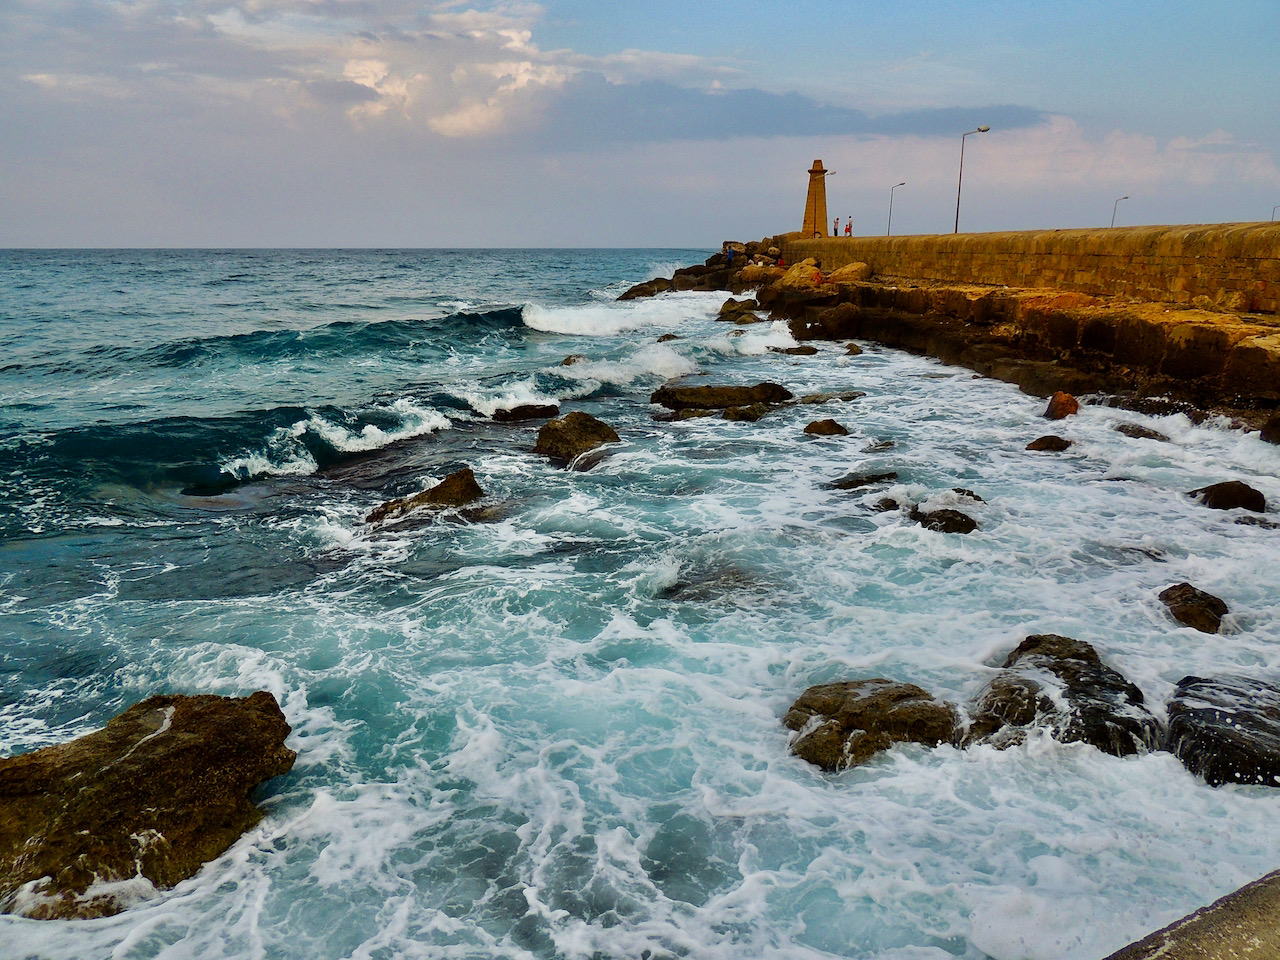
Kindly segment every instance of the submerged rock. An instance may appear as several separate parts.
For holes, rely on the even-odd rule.
[[[970,710],[972,722],[964,741],[968,744],[983,742],[1003,748],[1023,741],[1031,729],[1043,729],[1060,742],[1085,742],[1109,754],[1120,757],[1155,748],[1160,740],[1159,724],[1146,708],[1141,690],[1103,662],[1091,645],[1061,635],[1029,635],[1006,659],[1001,670],[977,696]]]
[[[747,406],[755,403],[776,404],[792,399],[792,393],[776,383],[765,382],[750,386],[716,386],[667,385],[651,393],[650,402],[675,410],[686,409],[722,409]]]
[[[910,518],[928,529],[936,532],[966,534],[970,533],[978,527],[978,523],[962,512],[952,509],[946,508],[930,511],[922,511],[917,508],[913,507],[910,513]]]
[[[849,435],[849,430],[833,419],[828,418],[811,422],[804,429],[804,434],[819,436],[845,436]]]
[[[957,717],[952,705],[936,699],[917,685],[877,678],[817,685],[809,688],[793,704],[783,719],[784,726],[799,733],[790,746],[794,754],[828,771],[837,771],[864,763],[877,753],[899,742],[914,742],[932,746],[951,742],[955,736]]]
[[[1188,495],[1196,497],[1206,506],[1213,509],[1229,510],[1239,508],[1261,513],[1266,511],[1266,503],[1264,495],[1259,491],[1240,481],[1226,481],[1190,491]]]
[[[1280,687],[1247,677],[1233,676],[1205,679],[1188,675],[1179,682],[1168,706],[1169,725],[1165,748],[1177,756],[1190,771],[1215,786],[1232,783],[1280,786]]]
[[[1052,395],[1047,408],[1043,415],[1045,419],[1055,420],[1076,414],[1079,410],[1079,402],[1074,396],[1063,391],[1057,391]]]
[[[1025,446],[1028,451],[1062,452],[1072,446],[1072,441],[1055,435],[1048,435],[1037,438]]]
[[[1188,583],[1183,582],[1169,587],[1159,594],[1159,598],[1169,609],[1174,618],[1184,625],[1190,626],[1204,633],[1214,634],[1219,631],[1222,617],[1228,613],[1228,605],[1219,598],[1198,589]]]
[[[722,414],[722,419],[729,421],[744,422],[753,422],[757,421],[778,408],[777,404],[755,403],[742,406],[727,407]],[[683,409],[682,414],[692,412]]]
[[[534,419],[542,419],[558,416],[560,409],[557,404],[524,404],[512,408],[496,410],[491,418],[496,422],[519,422]]]
[[[448,476],[438,484],[415,495],[386,502],[372,510],[365,518],[367,523],[375,523],[397,518],[417,509],[431,507],[442,508],[463,506],[483,497],[484,493],[470,468],[465,468]]]
[[[243,698],[169,694],[150,697],[109,721],[106,727],[71,742],[0,760],[0,909],[39,919],[104,917],[118,913],[133,902],[194,875],[202,864],[218,856],[263,816],[248,795],[260,783],[290,771],[297,754],[283,745],[290,729],[274,698],[265,691]]]
[[[1118,432],[1133,439],[1149,439],[1164,442],[1169,442],[1169,437],[1159,431],[1136,424],[1124,422],[1115,425],[1114,429]]]
[[[616,443],[621,440],[615,430],[599,419],[580,411],[574,411],[562,418],[551,420],[540,429],[532,452],[545,455],[554,460],[569,464],[582,454],[609,443]]]
[[[849,490],[896,481],[899,475],[894,471],[880,473],[852,473],[826,484],[830,489]]]
[[[819,405],[835,401],[851,401],[859,399],[866,395],[864,391],[851,390],[847,391],[816,393],[804,395],[799,399],[798,403],[806,405]]]
[[[799,345],[791,347],[783,347],[771,346],[767,349],[771,352],[788,355],[801,356],[810,356],[817,355],[818,351],[816,347],[805,345]]]

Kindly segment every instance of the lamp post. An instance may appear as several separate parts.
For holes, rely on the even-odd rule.
[[[893,191],[907,183],[905,181],[894,185],[891,189],[889,206],[888,221],[886,232],[886,236],[889,236],[891,231],[893,200]]]
[[[1128,194],[1117,199],[1113,205],[1113,213],[1110,226],[1114,228],[1116,213],[1119,202],[1129,199]]]
[[[1276,213],[1277,209],[1280,209],[1280,203],[1272,208],[1271,221],[1275,221],[1276,217]]]
[[[977,127],[974,131],[970,131],[962,135],[962,141],[957,192],[957,200],[954,233],[958,233],[958,229],[960,209],[960,202],[963,172],[964,139],[969,135],[976,133],[984,133],[990,130],[989,125],[982,125]]]

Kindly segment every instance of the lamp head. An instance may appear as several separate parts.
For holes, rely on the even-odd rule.
[[[976,132],[982,133],[989,132],[991,126],[987,125],[981,125],[977,127]]]

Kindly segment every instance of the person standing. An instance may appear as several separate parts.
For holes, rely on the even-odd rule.
[[[832,237],[839,237],[839,227],[840,219],[838,216],[833,220]]]

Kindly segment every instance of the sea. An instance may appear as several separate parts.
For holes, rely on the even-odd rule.
[[[441,250],[0,250],[0,754],[18,754],[81,736],[151,693],[274,694],[291,724],[296,766],[255,793],[266,817],[225,853],[170,891],[135,881],[129,910],[89,922],[0,917],[0,956],[47,960],[416,958],[1094,960],[1280,866],[1280,790],[1256,786],[1209,787],[1164,751],[1119,758],[1036,734],[1013,748],[898,745],[858,768],[830,775],[791,755],[783,714],[810,684],[879,677],[912,683],[963,707],[1026,635],[1053,632],[1085,641],[1140,687],[1158,717],[1182,676],[1280,676],[1280,531],[1199,505],[1187,491],[1221,480],[1244,480],[1280,504],[1280,451],[1227,418],[1136,414],[1088,396],[1074,418],[1044,421],[1045,401],[964,369],[866,342],[855,356],[840,341],[796,357],[786,324],[718,322],[726,292],[686,292],[618,302],[629,285],[705,259],[711,250]],[[780,383],[797,395],[861,390],[862,398],[780,408],[757,422],[660,419],[649,394],[672,378],[718,384]],[[589,470],[569,470],[531,451],[541,422],[495,423],[493,413],[533,402],[596,415],[621,436]],[[365,522],[374,506],[424,489],[467,466],[486,494],[480,512],[417,512],[394,524]],[[1182,580],[1225,599],[1231,611],[1219,636],[1178,625],[1156,596]],[[884,499],[967,512],[979,525],[971,535],[936,533],[877,503]],[[830,486],[849,472],[895,473],[898,479],[855,491]],[[1074,441],[1065,453],[1028,453],[1026,443],[1050,432]],[[806,423],[835,418],[847,436],[807,436]],[[1158,430],[1166,440],[1123,436],[1124,423]]]

